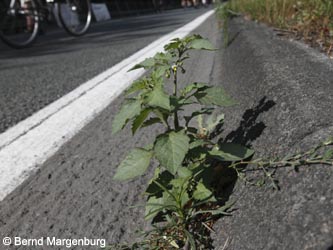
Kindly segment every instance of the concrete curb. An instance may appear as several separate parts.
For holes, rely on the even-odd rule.
[[[222,64],[218,72],[226,89],[240,104],[226,111],[226,130],[224,135],[228,140],[250,145],[257,151],[257,155],[281,155],[301,149],[306,150],[333,134],[333,63],[322,54],[300,43],[277,37],[271,29],[262,25],[236,18],[230,22],[229,32],[230,46],[221,52]],[[244,187],[243,183],[237,182],[229,199],[237,199],[236,210],[231,217],[226,217],[218,221],[216,225],[215,245],[218,249],[228,241],[226,249],[320,249],[329,250],[333,247],[333,167],[319,167],[301,168],[299,173],[287,169],[279,170],[277,174],[282,190],[276,193],[268,188]]]

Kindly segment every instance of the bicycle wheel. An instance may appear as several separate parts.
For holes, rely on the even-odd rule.
[[[70,34],[75,36],[79,36],[85,34],[88,29],[90,25],[92,16],[92,12],[90,2],[90,0],[63,0],[58,2],[58,12],[59,18],[64,29]]]
[[[35,0],[2,0],[0,3],[0,39],[8,45],[14,48],[23,48],[28,46],[34,41],[37,36],[39,28],[39,17],[37,7]]]

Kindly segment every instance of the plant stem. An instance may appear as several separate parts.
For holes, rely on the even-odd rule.
[[[174,80],[173,78],[174,88],[173,94],[177,99],[177,67],[173,72]],[[179,129],[179,122],[177,108],[176,106],[174,113],[174,129],[177,130]]]
[[[272,168],[291,167],[295,168],[304,165],[313,165],[318,164],[329,165],[333,166],[333,162],[332,159],[325,159],[321,156],[306,159],[306,156],[313,153],[317,150],[323,146],[319,146],[311,150],[302,154],[298,154],[293,156],[286,160],[279,160],[265,161],[260,158],[256,160],[244,161],[236,162],[230,165],[229,168],[233,168],[237,173],[238,177],[247,183],[252,184],[254,183],[248,180],[247,178],[243,176],[242,172],[246,172],[238,167],[244,165],[253,165],[257,167],[252,171],[262,170],[267,178],[271,181],[272,184],[275,189],[279,189],[273,177],[274,173],[267,171],[268,168]]]
[[[290,160],[272,161],[244,161],[236,162],[229,166],[231,168],[236,168],[240,165],[247,165],[252,164],[258,166],[260,169],[260,166],[266,165],[271,166],[294,166],[309,165],[320,164],[329,165],[333,165],[333,162],[329,160],[315,159],[316,160],[309,159],[301,160],[303,161],[298,160],[299,158],[300,157],[295,157]]]

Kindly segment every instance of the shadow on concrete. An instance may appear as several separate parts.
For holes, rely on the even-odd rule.
[[[220,138],[219,143],[230,142],[240,144],[249,147],[251,147],[252,142],[260,136],[263,132],[266,127],[262,121],[257,121],[259,115],[270,110],[276,103],[272,100],[268,100],[264,97],[259,101],[258,105],[251,109],[247,109],[244,113],[241,121],[239,127],[235,130],[229,133],[225,138]],[[219,202],[219,205],[222,206],[226,205],[229,201],[230,197],[234,190],[238,177],[237,173],[233,168],[229,168],[230,162],[222,162],[214,161],[212,164],[214,171],[209,173],[214,176],[214,179],[211,185],[212,185],[216,192],[215,194]],[[207,241],[206,249],[211,250],[215,249],[213,246],[213,240],[211,239]],[[218,220],[223,216],[221,216],[215,219]],[[219,132],[223,131],[220,127]],[[230,210],[227,212],[231,212],[235,210]],[[242,168],[246,168],[245,164]],[[207,238],[211,237],[207,235]],[[329,250],[333,250],[333,249],[326,249]],[[211,233],[207,232],[209,234]]]
[[[246,110],[243,115],[239,127],[235,130],[229,133],[225,138],[220,140],[219,143],[224,143],[228,142],[235,143],[251,148],[252,142],[258,138],[263,132],[266,126],[262,121],[257,121],[259,115],[270,110],[276,103],[272,100],[268,100],[264,97],[259,101],[258,105],[253,108]],[[219,163],[221,165],[220,176],[218,185],[218,189],[223,200],[227,201],[233,190],[237,180],[237,174],[235,170],[228,167],[230,163],[225,163],[225,165],[222,165]],[[247,168],[244,165],[243,168]]]
[[[252,142],[259,137],[263,132],[266,126],[262,121],[257,121],[259,115],[270,110],[276,103],[272,100],[268,100],[264,97],[259,101],[258,105],[253,108],[246,110],[243,115],[239,127],[235,130],[229,133],[226,137],[219,140],[219,143],[224,143],[228,142],[240,144],[247,147],[251,148]],[[218,168],[216,181],[215,185],[218,192],[218,196],[224,204],[229,198],[233,191],[238,178],[235,170],[229,167],[230,163],[226,162],[215,162],[214,165]],[[244,165],[243,168],[247,168]]]
[[[266,125],[262,122],[258,122],[257,119],[259,115],[271,109],[276,103],[272,100],[268,100],[264,96],[259,102],[257,106],[251,109],[246,110],[243,116],[239,126],[237,129],[229,133],[222,142],[231,142],[240,144],[249,147],[251,146],[252,142],[260,136],[266,127]]]

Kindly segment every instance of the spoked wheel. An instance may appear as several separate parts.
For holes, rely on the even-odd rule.
[[[90,25],[92,16],[92,12],[90,2],[90,0],[60,0],[58,4],[58,10],[59,18],[62,24],[64,29],[70,34],[75,36],[79,36],[85,34],[88,29]]]
[[[28,46],[34,41],[37,36],[39,28],[39,17],[37,7],[35,0],[0,0],[0,39],[4,41],[8,45],[14,48],[23,48]]]

